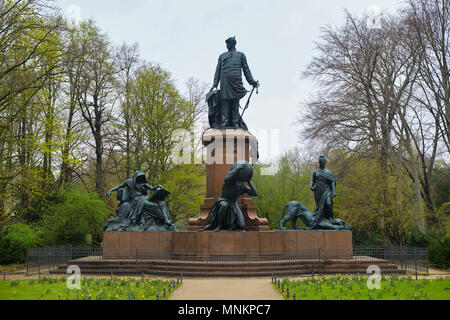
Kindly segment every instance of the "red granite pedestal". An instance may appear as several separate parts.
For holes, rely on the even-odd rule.
[[[216,256],[250,256],[263,258],[268,255],[294,256],[298,257],[304,256],[317,255],[318,249],[322,249],[322,258],[328,254],[337,255],[341,257],[351,257],[353,252],[352,237],[352,232],[348,231],[280,231],[258,232],[192,232],[104,232],[103,257],[132,257],[145,255],[154,256],[180,255],[193,257]]]

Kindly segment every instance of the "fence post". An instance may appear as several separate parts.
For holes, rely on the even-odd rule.
[[[168,251],[165,255],[165,268],[166,274],[168,273],[169,263],[169,254]]]
[[[29,250],[27,250],[27,259],[26,272],[26,276],[30,275],[29,274]]]
[[[426,264],[426,271],[428,277],[429,274],[429,267],[428,252],[428,248],[425,248],[425,252]]]
[[[53,263],[51,267],[53,268],[56,264],[56,259],[57,261],[56,256],[56,244],[55,246],[54,244],[52,253],[53,257],[53,261],[52,261]]]
[[[40,272],[41,258],[41,249],[39,249],[38,252],[38,272],[40,276]]]
[[[400,247],[403,261],[402,263],[403,265],[402,270],[404,269],[407,275],[410,271],[407,269],[411,267],[410,266],[411,254],[410,249],[408,252],[408,247],[404,247],[402,246]]]
[[[139,274],[137,273],[138,267],[138,248],[136,248],[135,257],[135,275]]]
[[[417,247],[414,247],[414,256],[415,272],[415,277],[417,281],[418,279],[417,263]]]
[[[321,264],[321,248],[318,249],[318,254],[319,270],[319,275],[323,274],[322,273]]]

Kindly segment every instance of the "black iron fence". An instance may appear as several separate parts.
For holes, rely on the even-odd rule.
[[[104,249],[100,247],[84,247],[68,245],[34,249],[28,251],[26,275],[49,275],[66,274],[69,266],[76,266],[83,275],[131,275],[170,276],[178,275],[195,276],[243,276],[298,275],[345,274],[366,273],[369,266],[377,266],[381,273],[419,275],[429,275],[427,248],[404,247],[398,246],[374,247],[356,247],[352,250],[316,249],[294,251],[289,253],[267,252],[260,254],[256,254],[250,249],[243,254],[238,255],[223,250],[215,252],[207,250],[199,254],[188,254],[181,252],[174,252],[156,255],[146,250],[138,249],[125,253],[118,249]]]

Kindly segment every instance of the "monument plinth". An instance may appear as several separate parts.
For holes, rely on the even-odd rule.
[[[212,129],[205,133],[202,139],[202,143],[206,147],[207,153],[206,176],[206,195],[204,203],[200,209],[200,218],[188,219],[188,231],[196,231],[206,226],[210,212],[215,203],[221,194],[225,177],[226,177],[235,162],[240,161],[256,162],[257,158],[257,138],[246,130],[238,129]],[[267,219],[258,217],[256,211],[256,207],[249,196],[243,196],[239,198],[238,204],[243,213],[248,231],[270,231],[269,224]]]

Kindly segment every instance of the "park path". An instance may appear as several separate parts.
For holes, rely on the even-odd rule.
[[[182,286],[177,289],[170,297],[169,300],[283,300],[283,298],[272,285],[271,278],[188,278],[184,278]]]

